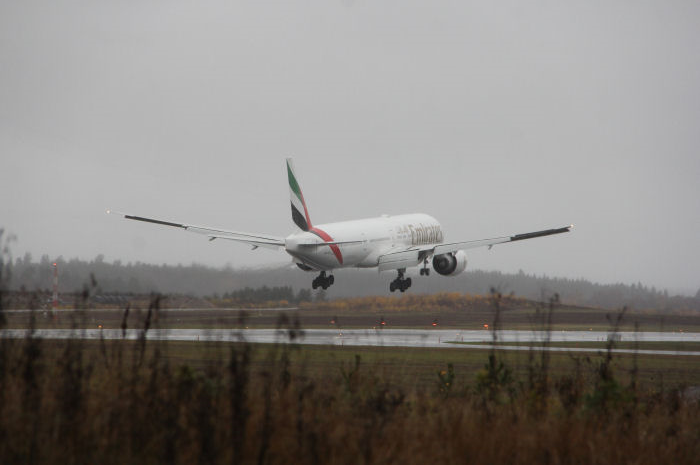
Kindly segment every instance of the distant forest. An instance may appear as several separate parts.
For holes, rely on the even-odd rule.
[[[142,294],[152,292],[189,295],[198,297],[211,296],[225,296],[262,288],[287,288],[296,295],[302,290],[309,290],[315,274],[304,272],[292,266],[261,268],[215,268],[194,264],[186,266],[156,265],[141,263],[106,262],[101,255],[91,261],[57,258],[60,292],[73,292],[82,290],[94,276],[98,293],[125,293]],[[430,294],[438,292],[455,292],[486,295],[493,286],[504,294],[542,301],[557,292],[563,303],[612,309],[627,306],[636,309],[700,310],[700,289],[695,297],[671,296],[668,292],[639,284],[598,284],[582,279],[569,279],[530,275],[523,272],[508,274],[492,271],[469,270],[455,277],[444,277],[433,273],[428,277],[419,276],[416,269],[412,288],[407,292],[417,294]],[[335,284],[326,291],[323,297],[327,299],[380,295],[390,295],[388,287],[395,274],[387,272],[378,275],[377,271],[348,269],[335,271]],[[10,290],[47,290],[52,288],[53,262],[46,254],[37,262],[28,254],[8,263],[4,274]]]

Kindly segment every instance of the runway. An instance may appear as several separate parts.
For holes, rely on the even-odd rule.
[[[144,334],[147,340],[218,342],[281,343],[297,343],[315,345],[395,347],[474,349],[491,349],[492,332],[484,330],[462,330],[356,329],[341,330],[325,329],[310,329],[293,332],[286,330],[263,329],[153,329]],[[64,339],[77,338],[89,340],[101,339],[114,340],[122,339],[135,340],[144,336],[143,330],[129,329],[125,333],[117,329],[88,329],[76,330],[54,329],[37,329],[32,336],[44,339]],[[650,332],[621,332],[614,335],[617,341],[661,342],[700,342],[700,333]],[[606,342],[611,333],[601,331],[552,331],[549,335],[549,342]],[[497,342],[522,343],[543,342],[547,336],[546,332],[515,330],[497,331]],[[617,348],[614,353],[633,353],[655,355],[700,356],[700,351],[644,350],[625,349]],[[600,352],[603,348],[574,348],[548,347],[547,350],[554,352]],[[28,330],[7,330],[0,330],[0,338],[26,338]],[[510,345],[498,347],[502,350],[532,350],[529,345]]]
[[[159,310],[164,313],[177,312],[193,312],[197,311],[218,312],[232,312],[236,311],[253,312],[272,312],[295,311],[300,307],[277,307],[255,308],[233,307],[200,308],[194,307],[183,307],[181,308],[163,308]],[[76,308],[68,308],[64,309],[43,309],[39,310],[35,309],[9,309],[3,310],[3,313],[15,314],[29,313],[33,312],[37,314],[42,314],[50,312],[61,313],[76,313]],[[103,312],[124,313],[124,308],[88,308],[86,312]]]

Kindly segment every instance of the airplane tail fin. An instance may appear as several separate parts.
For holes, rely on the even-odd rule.
[[[300,187],[294,171],[293,162],[291,158],[287,158],[286,161],[289,185],[290,189],[290,194],[292,217],[295,224],[304,231],[309,231],[312,226],[307,207]]]

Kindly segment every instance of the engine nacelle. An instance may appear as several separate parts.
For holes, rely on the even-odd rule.
[[[465,252],[460,250],[455,253],[442,254],[434,256],[432,264],[435,271],[441,275],[448,276],[454,276],[463,272],[467,265],[467,258]]]

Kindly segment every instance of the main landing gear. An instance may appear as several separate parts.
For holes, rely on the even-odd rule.
[[[314,290],[320,287],[324,290],[331,286],[334,282],[334,275],[326,276],[326,271],[321,271],[318,277],[315,278],[312,283],[312,287]]]
[[[401,292],[405,292],[411,285],[411,278],[404,278],[405,269],[398,269],[398,276],[395,280],[390,283],[390,291],[393,292],[396,290],[400,290]]]

